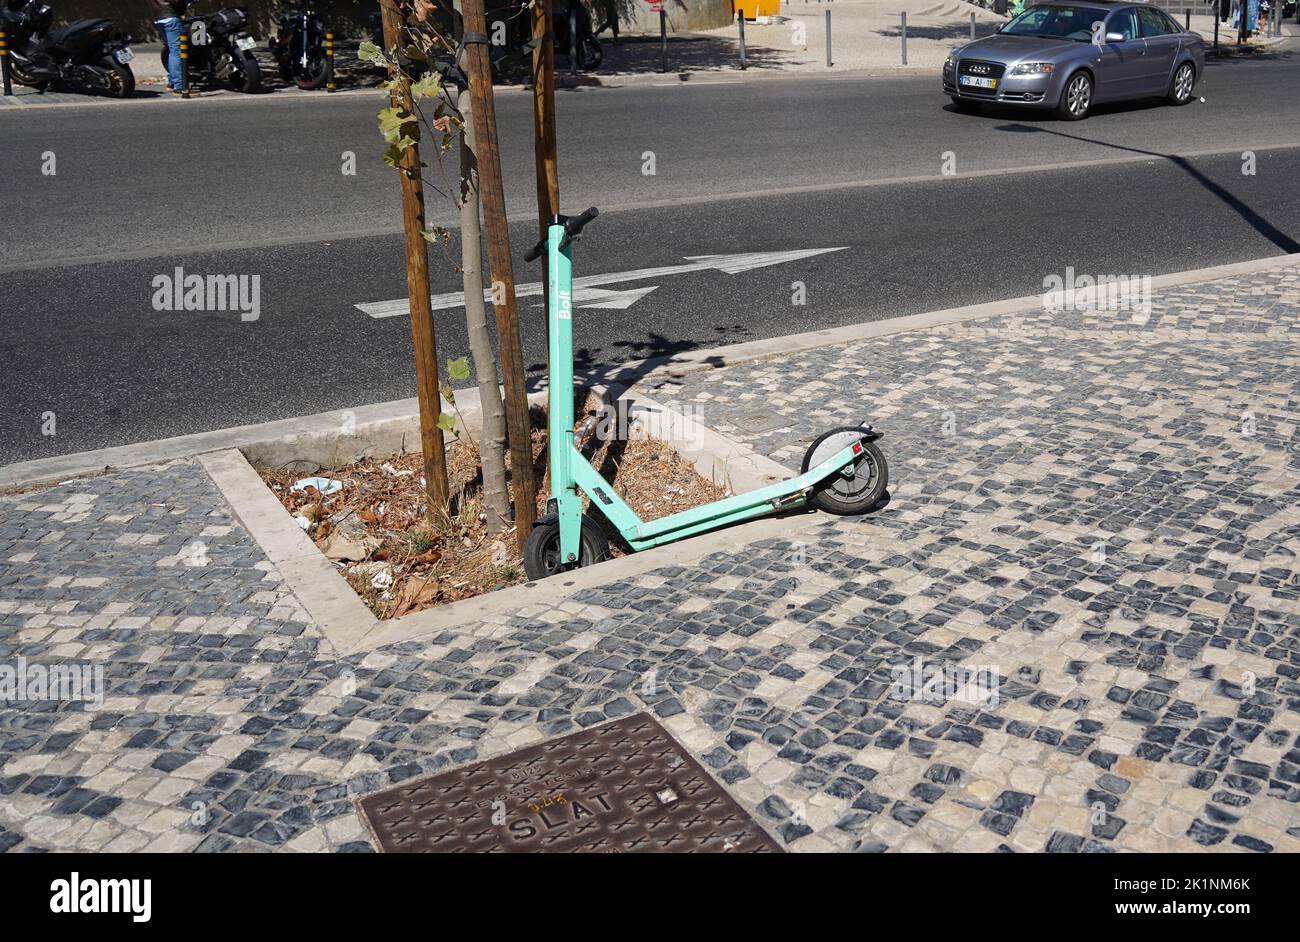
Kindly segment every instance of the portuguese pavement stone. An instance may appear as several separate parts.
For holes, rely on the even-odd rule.
[[[866,420],[880,429],[891,468],[891,504],[868,517],[795,516],[788,538],[753,540],[738,528],[734,547],[689,566],[661,567],[624,582],[576,592],[554,608],[534,605],[380,649],[338,658],[194,460],[112,473],[0,497],[0,665],[88,665],[103,668],[103,703],[21,699],[0,704],[0,850],[373,851],[353,803],[358,796],[641,710],[651,712],[789,850],[1084,852],[1206,850],[1248,853],[1300,850],[1300,392],[1300,269],[1179,287],[1155,296],[1148,314],[1089,309],[994,317],[650,381],[645,392],[794,469],[817,431]]]

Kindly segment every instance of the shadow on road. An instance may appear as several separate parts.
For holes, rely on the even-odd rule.
[[[668,338],[651,332],[645,340],[612,342],[609,347],[616,351],[615,357],[626,358],[625,362],[609,362],[611,357],[605,348],[581,348],[574,351],[574,375],[587,385],[601,384],[617,388],[629,387],[651,372],[678,363],[702,364],[711,367],[727,366],[725,357],[711,356],[702,361],[679,359],[682,355],[705,346],[703,342]],[[708,345],[722,345],[753,339],[750,329],[740,324],[715,326],[716,341],[711,339]],[[530,391],[543,387],[546,371],[546,363],[532,363],[526,369]]]
[[[1211,179],[1197,168],[1185,157],[1101,141],[1044,127],[1017,123],[997,126],[996,130],[1013,133],[1045,133],[1072,140],[1136,154],[1166,160],[1176,165],[1203,187],[1221,200],[1259,233],[1288,255],[1300,252],[1300,243],[1272,224],[1256,211],[1225,187]]]

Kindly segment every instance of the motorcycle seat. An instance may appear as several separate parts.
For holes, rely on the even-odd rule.
[[[48,31],[47,37],[50,43],[56,46],[62,45],[66,39],[74,34],[99,30],[103,28],[112,26],[111,21],[101,18],[85,18],[73,22],[67,26],[54,28]]]

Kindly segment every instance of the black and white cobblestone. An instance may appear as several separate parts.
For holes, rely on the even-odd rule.
[[[368,653],[337,658],[194,461],[120,472],[0,499],[0,662],[103,664],[108,695],[98,711],[71,702],[0,705],[0,850],[372,850],[352,799],[397,782],[649,709],[783,842],[795,850],[1115,851],[1212,849],[1241,851],[1300,850],[1300,450],[1297,446],[1300,274],[1292,269],[1162,293],[1145,321],[1098,311],[990,318],[656,381],[647,393],[793,467],[817,430],[866,418],[883,430],[894,483],[892,505],[870,518],[796,517],[787,538],[742,542],[691,567],[659,568],[628,583],[577,592],[556,608],[530,608]],[[962,691],[907,698],[899,671],[920,665],[968,682],[981,671],[998,679],[994,703]]]

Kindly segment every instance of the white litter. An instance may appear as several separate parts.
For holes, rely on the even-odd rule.
[[[344,485],[339,481],[322,477],[311,477],[299,480],[292,485],[290,490],[294,492],[305,492],[308,487],[314,488],[322,495],[328,495],[343,489]]]

